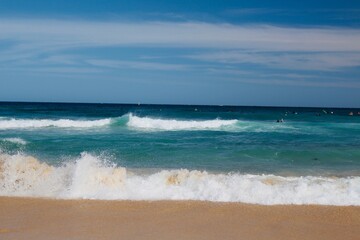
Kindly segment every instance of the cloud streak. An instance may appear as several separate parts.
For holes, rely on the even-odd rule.
[[[264,52],[224,51],[219,52],[215,52],[192,55],[188,57],[190,58],[205,61],[222,63],[227,64],[245,64],[243,63],[257,64],[273,68],[282,69],[305,70],[310,70],[333,71],[341,68],[360,67],[360,52],[304,52],[306,53],[298,52]]]
[[[313,87],[325,87],[360,88],[359,81],[355,76],[343,76],[343,81],[330,74],[321,75],[325,72],[345,72],[347,68],[360,68],[360,28],[301,27],[282,27],[267,25],[241,25],[218,23],[192,22],[132,22],[80,21],[41,19],[2,19],[0,21],[0,55],[1,69],[10,72],[22,72],[79,74],[109,74],[126,69],[144,71],[159,71],[166,80],[172,71],[180,71],[190,79],[195,79],[199,76],[209,79],[211,77],[218,79],[236,79],[237,82],[253,84]],[[152,50],[145,58],[141,53],[128,59],[124,56],[112,54],[86,53],[77,53],[72,50],[106,47],[111,49],[120,48],[126,49],[141,48],[164,48],[172,49],[171,53],[166,53],[164,58],[156,57],[156,51]],[[246,64],[257,65],[252,69],[247,69]],[[188,55],[181,54],[185,48]]]
[[[239,25],[193,22],[111,22],[48,20],[24,20],[0,19],[0,39],[14,41],[25,44],[21,47],[26,49],[29,44],[59,49],[64,48],[106,46],[145,46],[184,47],[234,49],[245,49],[267,51],[360,51],[360,30],[345,28],[302,28],[280,27],[265,25]]]
[[[348,88],[352,89],[354,88],[359,89],[360,87],[360,83],[358,82],[333,82],[327,81],[323,82],[305,81],[284,80],[270,79],[233,79],[233,81],[244,83],[252,84],[269,85],[291,86],[309,87],[313,87],[340,88]]]
[[[109,60],[105,60],[93,59],[87,61],[89,64],[98,67],[103,67],[119,69],[127,69],[131,68],[131,69],[152,70],[173,71],[180,71],[185,70],[190,67],[188,66],[177,64],[157,63],[155,62],[135,61],[131,61]]]

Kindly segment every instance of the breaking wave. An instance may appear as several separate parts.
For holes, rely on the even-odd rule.
[[[28,119],[0,118],[0,130],[44,128],[54,127],[57,128],[68,128],[79,129],[109,127],[127,127],[132,130],[143,131],[218,131],[241,132],[288,132],[297,133],[312,132],[316,131],[321,133],[322,129],[316,129],[302,124],[284,123],[277,123],[274,121],[246,121],[234,119],[226,120],[222,119],[202,120],[190,120],[168,119],[149,117],[139,117],[130,113],[119,117],[111,118],[106,118],[94,120],[90,120],[54,119]]]
[[[13,119],[0,119],[0,130],[15,129],[39,128],[51,127],[66,128],[85,128],[98,127],[107,125],[111,123],[111,118],[102,119],[96,120],[80,120],[60,119],[56,120],[48,119],[17,119],[11,118]]]
[[[23,140],[25,139],[19,138],[13,137],[15,138],[6,138],[0,139],[0,141],[3,141],[12,143],[22,145],[26,145],[27,143],[27,141]]]
[[[235,173],[214,174],[203,171],[190,171],[185,169],[175,170],[160,170],[154,173],[139,173],[104,162],[100,158],[84,152],[79,158],[60,166],[52,166],[33,157],[21,154],[10,155],[6,154],[0,154],[0,196],[46,197],[68,199],[97,199],[120,200],[200,200],[222,202],[240,202],[270,205],[277,204],[309,204],[332,205],[360,205],[360,177],[333,178],[308,176],[304,177],[284,177],[272,175],[254,175]]]
[[[129,114],[129,120],[127,124],[129,127],[141,129],[152,130],[202,130],[221,129],[222,127],[229,126],[236,124],[239,120],[222,120],[218,119],[197,121],[193,120],[186,120],[164,119],[159,119],[147,117],[139,117]]]
[[[145,117],[138,117],[130,113],[117,118],[107,118],[96,120],[80,120],[60,119],[56,120],[50,119],[0,119],[0,130],[15,129],[40,128],[52,127],[63,128],[82,128],[101,127],[110,125],[119,126],[127,126],[133,129],[144,130],[150,130],[154,131],[159,130],[167,131],[174,130],[172,131],[181,130],[209,130],[220,129],[223,127],[234,125],[239,121],[237,120],[222,120],[218,119],[197,121],[193,120],[160,119]]]
[[[146,117],[141,117],[135,116],[130,113],[126,116],[128,116],[127,126],[131,128],[136,130],[149,131],[190,131],[209,130],[218,131],[241,132],[290,132],[304,132],[304,128],[296,128],[290,124],[280,123],[265,121],[243,121],[235,119],[227,120],[218,119],[208,120],[188,120],[166,119]]]

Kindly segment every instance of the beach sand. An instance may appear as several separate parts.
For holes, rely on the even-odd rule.
[[[156,239],[245,239],[264,239],[268,240],[277,239],[314,239],[318,240],[325,239],[353,240],[360,239],[360,207],[310,206],[267,206],[236,203],[218,203],[191,201],[106,201],[84,200],[58,200],[0,197],[0,240],[15,239],[37,240],[68,239],[119,239],[123,240]]]

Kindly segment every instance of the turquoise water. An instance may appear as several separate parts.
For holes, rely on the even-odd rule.
[[[26,157],[33,156],[41,163],[45,163],[53,167],[60,167],[71,162],[75,162],[86,156],[94,157],[107,167],[121,167],[141,175],[155,174],[159,172],[186,169],[186,171],[197,170],[218,176],[273,175],[277,177],[302,177],[351,178],[360,176],[360,109],[283,108],[261,107],[194,106],[144,105],[78,104],[32,103],[0,103],[0,149],[5,162],[11,157],[18,156]],[[3,190],[3,195],[11,195],[8,190]],[[19,192],[12,185],[15,196]],[[356,191],[355,196],[355,205],[359,196]],[[353,112],[354,116],[348,116],[349,112]],[[276,122],[282,118],[284,122]]]
[[[180,168],[222,171],[237,171],[246,173],[307,174],[360,174],[360,116],[347,116],[350,111],[357,113],[357,109],[325,109],[334,114],[324,114],[321,109],[295,108],[220,107],[196,106],[129,105],[46,104],[11,104],[1,103],[0,108],[0,148],[4,151],[13,153],[18,151],[38,157],[50,163],[58,163],[66,159],[79,156],[83,151],[103,156],[123,166],[133,168]],[[6,128],[4,124],[12,119],[28,121],[70,119],[76,121],[90,121],[111,118],[110,124],[85,128],[51,126],[41,127],[26,127],[16,126]],[[182,129],[176,127],[176,122],[163,122],[175,128],[169,130],[148,126],[143,128],[128,127],[130,113],[146,123],[146,118],[180,121],[194,121],[201,122],[197,129]],[[237,120],[237,122],[228,126],[210,128],[202,127],[201,121],[214,120]],[[28,144],[20,144],[3,140],[9,138],[21,138]],[[276,119],[284,119],[284,123],[277,123]]]

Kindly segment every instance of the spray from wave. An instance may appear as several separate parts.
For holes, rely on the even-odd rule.
[[[185,169],[175,170],[161,170],[155,173],[141,174],[104,162],[99,158],[84,152],[79,158],[62,166],[52,166],[30,156],[19,154],[12,155],[0,154],[0,196],[7,196],[45,197],[71,199],[101,199],[124,200],[197,200],[252,203],[269,205],[276,204],[311,204],[334,205],[360,205],[360,177],[335,178],[315,177],[310,176],[304,177],[285,177],[270,175],[254,175],[234,173],[228,174],[214,174],[203,171],[190,171]]]

